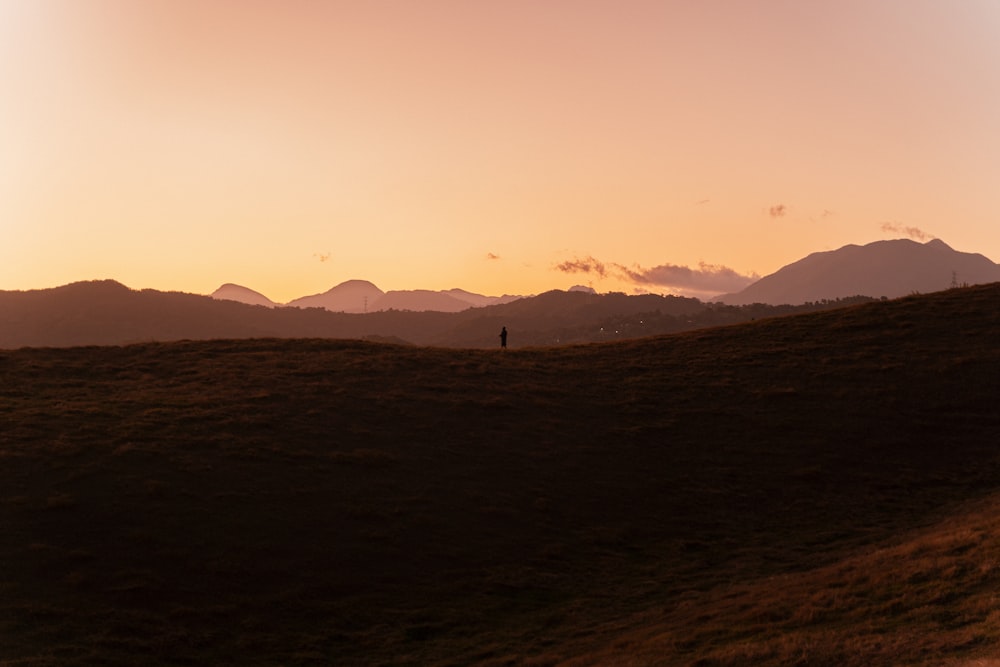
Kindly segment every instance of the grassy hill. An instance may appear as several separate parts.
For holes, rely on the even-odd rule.
[[[1000,344],[1000,286],[992,285],[629,342],[516,350],[451,350],[323,340],[246,340],[0,351],[0,666],[160,664],[517,665],[984,665],[1000,652]]]

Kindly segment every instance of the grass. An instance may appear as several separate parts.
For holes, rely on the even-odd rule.
[[[178,664],[514,665],[988,665],[1000,655],[1000,624],[995,595],[1000,579],[1000,412],[1000,286],[985,286],[677,335],[606,344],[506,351],[450,350],[328,340],[251,340],[0,351],[0,665]]]

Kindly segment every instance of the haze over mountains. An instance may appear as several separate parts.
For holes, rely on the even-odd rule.
[[[520,296],[506,295],[498,297],[481,295],[456,288],[443,291],[417,289],[413,290],[393,290],[385,292],[369,281],[356,279],[343,282],[323,293],[297,298],[283,305],[302,308],[320,307],[333,312],[354,313],[364,313],[391,310],[448,312],[453,313],[473,308],[506,303],[521,298]],[[265,296],[249,288],[227,283],[211,294],[212,298],[236,301],[253,305],[276,307],[282,305],[272,301]]]

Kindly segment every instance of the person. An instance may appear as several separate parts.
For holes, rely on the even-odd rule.
[[[505,325],[501,331],[499,335],[500,339],[500,345],[502,349],[506,349],[507,345],[507,331]]]

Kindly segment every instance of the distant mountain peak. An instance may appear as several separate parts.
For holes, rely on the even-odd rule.
[[[331,292],[335,290],[358,289],[362,289],[375,290],[381,292],[383,291],[370,281],[359,279],[351,279],[340,283],[327,292]]]
[[[956,284],[978,284],[1000,282],[1000,266],[982,255],[956,251],[939,238],[922,243],[909,239],[878,240],[862,246],[850,244],[836,250],[813,253],[766,276],[737,293],[720,295],[717,300],[733,305],[765,303],[774,305],[802,303],[858,296],[894,298],[914,293],[926,293],[944,290]]]
[[[260,293],[248,288],[232,283],[225,283],[216,290],[210,296],[215,299],[228,300],[253,305],[259,305],[269,307],[275,307],[278,305],[267,297]]]
[[[299,298],[289,302],[289,306],[302,308],[317,307],[335,312],[358,313],[368,312],[372,304],[386,294],[371,281],[352,279],[341,283],[322,293]]]

